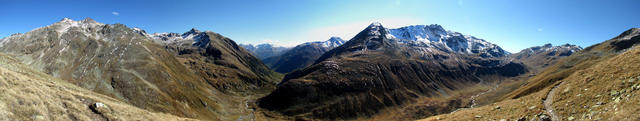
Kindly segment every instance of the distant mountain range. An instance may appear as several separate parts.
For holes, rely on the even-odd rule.
[[[309,42],[301,44],[287,51],[283,54],[279,56],[275,56],[263,59],[264,62],[277,72],[283,73],[287,73],[297,69],[306,67],[310,65],[324,53],[330,50],[343,44],[345,41],[338,37],[331,37],[330,39],[325,41]]]
[[[471,36],[462,34],[457,32],[447,31],[439,25],[434,24],[432,25],[419,25],[409,26],[393,29],[388,29],[388,32],[386,36],[399,39],[399,42],[424,49],[423,51],[431,51],[433,48],[444,52],[452,52],[468,54],[476,54],[485,57],[502,57],[511,54],[498,46],[481,39]],[[325,52],[339,46],[345,42],[342,39],[337,37],[333,37],[326,41],[312,42],[299,45],[289,50],[285,50],[283,55],[279,56],[274,56],[262,59],[264,62],[277,72],[286,73],[301,68],[309,66]],[[253,53],[260,53],[259,49],[250,45],[245,45],[248,50],[252,50],[259,51]],[[267,49],[261,53],[274,53],[273,49]],[[273,48],[273,46],[266,46],[263,48]],[[274,54],[262,54],[265,55],[276,55]]]
[[[260,59],[263,60],[267,58],[268,58],[281,55],[292,48],[288,47],[279,46],[267,43],[263,43],[265,44],[252,45],[254,44],[240,44],[240,46],[251,52],[254,55]]]

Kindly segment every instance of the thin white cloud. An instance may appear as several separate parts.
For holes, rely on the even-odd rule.
[[[464,2],[463,0],[458,0],[457,2],[458,6],[461,6],[459,7],[463,6]]]
[[[113,15],[117,16],[121,13],[118,12],[112,12]]]
[[[297,43],[285,42],[277,40],[271,39],[263,39],[265,40],[261,40],[260,43],[261,44],[265,43],[270,44],[272,44],[278,46],[292,47],[297,45],[302,43]]]
[[[267,39],[261,40],[262,43],[272,43],[279,42],[277,40]]]
[[[539,32],[543,31],[543,28],[538,28],[537,31],[539,31]]]

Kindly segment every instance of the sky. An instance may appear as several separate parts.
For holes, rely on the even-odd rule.
[[[111,24],[118,23],[143,29],[149,33],[162,32],[173,32],[182,33],[194,28],[204,31],[213,31],[228,37],[239,43],[250,44],[270,43],[283,46],[294,46],[305,42],[326,40],[333,36],[350,39],[372,22],[380,22],[384,27],[391,28],[421,24],[438,24],[449,30],[481,38],[498,45],[509,52],[517,52],[525,48],[550,43],[557,45],[568,43],[586,47],[610,39],[631,28],[640,27],[640,13],[638,9],[640,1],[636,0],[254,0],[205,0],[199,1],[187,0],[165,1],[137,0],[90,0],[74,1],[62,0],[58,1],[0,0],[0,39],[15,33],[24,33],[39,27],[50,25],[66,17],[75,20],[90,18],[102,23]]]

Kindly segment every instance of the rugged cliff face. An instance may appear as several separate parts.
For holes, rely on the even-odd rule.
[[[422,97],[434,97],[447,96],[450,92],[483,82],[483,77],[494,76],[508,77],[518,75],[527,72],[526,68],[520,63],[513,63],[503,58],[483,57],[476,54],[455,53],[428,46],[424,46],[425,42],[415,41],[407,41],[393,37],[386,28],[374,23],[346,43],[323,54],[312,66],[287,74],[276,90],[258,102],[260,107],[292,116],[299,116],[324,119],[348,119],[363,116],[371,116],[386,108],[401,106]]]
[[[162,43],[138,28],[129,28],[121,24],[102,24],[90,19],[75,21],[66,18],[61,21],[23,34],[14,35],[1,40],[0,51],[14,56],[23,63],[36,69],[79,86],[117,99],[144,109],[174,114],[178,116],[212,120],[232,118],[240,114],[242,100],[235,100],[233,92],[225,90],[231,86],[237,87],[236,92],[245,89],[256,89],[264,87],[273,87],[279,75],[271,71],[258,60],[243,49],[239,48],[232,40],[211,32],[194,32],[184,35],[199,39],[190,39],[189,43],[182,43],[178,41],[176,45],[163,45],[175,43]]]

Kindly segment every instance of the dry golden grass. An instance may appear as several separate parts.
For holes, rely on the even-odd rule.
[[[640,91],[638,91],[640,83],[638,80],[640,77],[640,55],[640,48],[633,49],[597,64],[587,69],[579,71],[563,80],[565,82],[557,87],[560,91],[554,97],[554,101],[553,105],[558,115],[566,120],[570,117],[577,120],[640,120],[640,115],[636,115],[640,112]]]
[[[515,99],[511,99],[481,107],[448,114],[430,117],[422,120],[428,121],[433,120],[493,120],[508,119],[510,120],[523,119],[531,120],[538,117],[543,111],[543,101],[554,84],[559,84],[556,88],[556,92],[553,99],[551,108],[559,118],[561,120],[640,120],[640,106],[638,105],[640,102],[640,75],[640,48],[635,47],[623,53],[607,59],[602,59],[585,69],[578,70],[564,78],[534,93]]]
[[[81,88],[67,82],[33,70],[12,58],[0,53],[0,96],[0,120],[99,120],[193,120],[162,113],[150,112],[127,104],[116,99]],[[96,112],[92,111],[89,106],[97,102],[104,103],[107,109]]]
[[[446,114],[435,116],[430,117],[425,119],[421,119],[421,121],[449,120],[457,121],[478,120],[495,120],[506,119],[513,120],[523,118],[532,119],[540,114],[544,112],[542,103],[543,99],[542,98],[547,94],[543,91],[520,98],[516,99],[505,100],[500,102],[487,105],[480,107],[462,110],[450,114]]]

